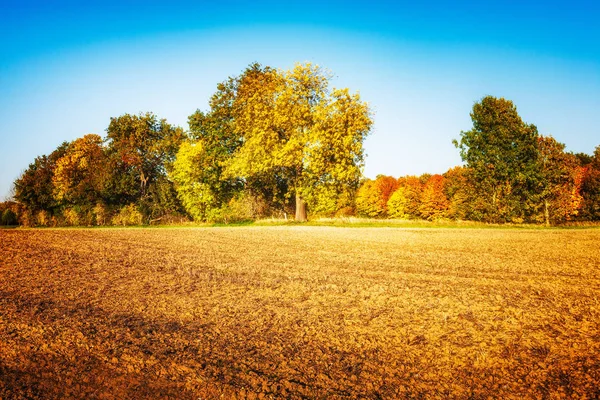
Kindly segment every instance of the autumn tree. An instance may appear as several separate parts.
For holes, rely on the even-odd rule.
[[[406,176],[398,179],[398,187],[390,197],[387,203],[389,217],[401,219],[414,219],[421,218],[420,210],[421,200],[424,185],[423,181],[429,179],[428,175],[422,178],[415,176]]]
[[[172,183],[167,177],[167,171],[174,160],[177,150],[186,136],[181,128],[172,126],[163,119],[159,119],[152,113],[135,115],[125,114],[116,118],[111,118],[106,137],[109,175],[106,183],[107,196],[111,204],[123,206],[132,203],[138,204],[144,211],[147,217],[153,217],[157,213],[166,212],[164,205],[156,203],[163,199],[167,199],[171,203],[176,202],[175,193],[172,187]]]
[[[58,208],[59,203],[54,196],[53,176],[58,160],[63,157],[66,151],[69,146],[69,142],[64,142],[48,156],[44,155],[37,157],[14,183],[14,198],[32,212],[42,211],[43,210],[53,212]]]
[[[239,83],[234,104],[234,130],[242,139],[242,144],[234,153],[226,169],[227,176],[247,180],[259,176],[274,176],[286,183],[290,194],[295,197],[296,219],[303,222],[307,217],[307,204],[316,205],[322,200],[320,196],[338,196],[345,191],[357,189],[364,160],[362,144],[372,125],[368,106],[355,94],[350,94],[347,89],[329,91],[330,76],[316,66],[309,64],[299,64],[290,71],[263,70],[259,73],[245,76]]]
[[[445,180],[444,193],[449,202],[448,207],[448,218],[456,220],[466,220],[471,219],[481,221],[482,217],[479,213],[478,201],[474,195],[474,191],[469,172],[464,166],[457,166],[448,170],[444,175]]]
[[[579,160],[576,156],[565,152],[565,145],[556,141],[553,137],[539,136],[538,141],[538,164],[540,177],[539,182],[539,194],[544,223],[548,226],[554,221],[559,221],[567,220],[578,213],[578,207],[581,202],[579,191],[582,180],[577,178],[580,173]]]
[[[487,96],[474,105],[471,115],[473,126],[472,130],[461,132],[461,141],[454,141],[455,146],[460,149],[461,158],[469,169],[475,189],[486,201],[486,219],[498,222],[520,221],[524,219],[533,207],[531,198],[535,194],[537,179],[537,146],[538,132],[534,125],[523,122],[514,104],[509,100]]]
[[[585,170],[585,175],[581,177],[583,178],[581,193],[583,199],[582,212],[581,214],[582,218],[589,220],[600,220],[600,146],[597,146],[588,164],[584,166]]]
[[[449,208],[450,205],[445,193],[445,178],[441,175],[437,174],[430,177],[425,184],[421,196],[421,202],[419,206],[419,211],[422,218],[429,220],[435,220],[447,217]]]
[[[266,204],[269,209],[282,208],[287,190],[286,181],[274,171],[266,171],[249,176],[239,177],[225,174],[225,169],[230,163],[233,155],[243,142],[243,135],[235,130],[235,119],[239,112],[235,112],[245,105],[237,96],[243,82],[264,79],[274,70],[255,64],[250,65],[239,77],[231,77],[217,85],[217,90],[209,101],[210,109],[206,112],[198,110],[188,117],[190,140],[182,145],[177,155],[171,175],[176,185],[179,197],[190,214],[197,220],[202,220],[220,218],[231,211],[226,209],[232,201],[242,199],[246,202]]]
[[[63,156],[57,160],[52,179],[54,197],[57,201],[80,205],[91,205],[100,200],[103,189],[105,165],[105,156],[102,138],[95,134],[89,134],[75,140],[69,144]]]
[[[359,215],[370,217],[385,217],[388,215],[387,204],[389,199],[399,186],[397,180],[390,176],[380,175],[374,180],[365,180],[359,189],[356,198],[356,210]]]

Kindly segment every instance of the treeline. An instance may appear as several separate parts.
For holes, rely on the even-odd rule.
[[[362,144],[372,125],[369,107],[346,89],[330,89],[331,74],[311,64],[299,64],[287,72],[252,63],[240,76],[230,78],[218,85],[207,112],[198,110],[188,117],[189,131],[173,126],[153,114],[125,115],[111,119],[105,139],[93,133],[61,145],[48,156],[37,157],[14,183],[14,201],[2,205],[20,224],[30,226],[81,225],[131,225],[177,221],[189,218],[199,221],[239,221],[271,216],[284,217],[295,215],[296,220],[306,220],[308,207],[316,214],[333,215],[339,209],[353,206],[353,197],[360,183],[364,160]]]
[[[442,175],[405,176],[398,179],[386,176],[364,182],[358,192],[356,200],[356,213],[361,216],[383,218],[422,219],[432,220],[441,219],[466,220],[500,223],[531,223],[558,224],[570,221],[589,221],[600,220],[600,146],[596,147],[593,156],[565,152],[565,145],[548,136],[540,135],[534,125],[523,122],[511,101],[487,96],[474,105],[472,113],[473,129],[462,133],[459,141],[454,141],[466,166],[454,167]]]
[[[499,223],[533,223],[558,224],[570,221],[600,221],[600,145],[592,155],[566,153],[565,146],[549,136],[541,136],[534,125],[523,122],[511,101],[489,96],[476,103],[471,113],[473,127],[454,141],[465,164],[440,175],[405,176],[398,178],[380,175],[376,180],[361,179],[364,164],[363,141],[370,131],[372,123],[370,110],[358,95],[329,87],[330,75],[316,66],[300,63],[288,72],[252,64],[241,74],[219,84],[206,112],[198,110],[188,117],[189,130],[173,126],[151,113],[111,118],[105,139],[93,133],[62,144],[48,156],[37,157],[14,183],[14,201],[0,203],[1,223],[5,225],[48,226],[73,225],[129,225],[181,222],[186,220],[228,222],[294,215],[296,220],[306,220],[308,210],[315,216],[360,216],[374,218],[470,220]]]

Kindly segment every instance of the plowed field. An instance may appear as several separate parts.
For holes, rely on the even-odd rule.
[[[80,229],[0,230],[0,398],[180,399],[249,398],[600,398],[600,229],[552,230],[351,228],[282,226],[272,227],[149,229]]]

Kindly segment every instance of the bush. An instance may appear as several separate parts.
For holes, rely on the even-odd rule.
[[[13,210],[9,209],[5,209],[1,216],[1,224],[4,225],[17,225],[18,221],[17,220],[17,216]]]
[[[226,206],[221,208],[218,213],[216,213],[212,216],[212,220],[216,222],[232,223],[239,222],[253,221],[257,219],[265,217],[269,211],[269,207],[265,200],[258,196],[248,193],[242,192],[232,199],[229,202]]]
[[[112,218],[112,224],[115,225],[129,226],[136,225],[141,225],[143,220],[143,215],[140,213],[135,204],[130,204],[130,205],[122,207],[117,215]]]

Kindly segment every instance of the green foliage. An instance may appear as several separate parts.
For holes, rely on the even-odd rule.
[[[582,219],[598,221],[600,218],[600,146],[597,146],[591,161],[586,167],[587,172],[582,185],[581,193],[583,197],[583,203],[581,215]]]
[[[180,147],[171,172],[170,177],[175,183],[178,196],[186,210],[196,221],[206,221],[231,198],[232,194],[231,188],[227,181],[222,181],[219,166],[214,164],[214,159],[207,149],[202,140],[192,142],[184,142]]]
[[[37,157],[14,183],[14,196],[15,200],[23,205],[32,212],[43,210],[51,211],[57,209],[60,205],[53,195],[54,189],[53,180],[54,172],[58,160],[64,156],[69,146],[69,142],[63,142],[59,147],[48,156],[44,155]]]
[[[362,180],[364,162],[363,141],[370,132],[372,121],[368,105],[346,89],[330,89],[331,75],[314,64],[298,64],[288,72],[253,64],[240,74],[219,84],[206,112],[198,110],[188,117],[189,134],[150,113],[135,115],[126,114],[110,120],[106,140],[95,134],[88,134],[69,143],[65,142],[49,155],[37,157],[14,183],[14,203],[0,203],[0,215],[3,224],[10,222],[28,226],[82,225],[136,225],[161,221],[180,221],[191,216],[195,221],[239,222],[271,216],[283,217],[296,211],[296,221],[306,221],[306,209],[316,216],[325,217],[358,215],[371,218],[472,220],[486,222],[512,222],[561,223],[573,220],[600,220],[600,145],[592,155],[566,153],[564,145],[549,137],[539,136],[535,126],[522,121],[512,101],[488,96],[475,103],[471,114],[473,129],[461,133],[460,141],[454,141],[466,166],[452,168],[443,175],[404,176],[398,179],[382,175],[373,180]]]
[[[473,126],[472,130],[461,133],[461,140],[453,142],[460,150],[461,157],[469,169],[470,178],[478,195],[485,205],[485,219],[494,222],[506,222],[523,220],[532,212],[538,177],[537,162],[538,133],[536,126],[522,122],[513,103],[508,100],[487,96],[474,105],[471,115]]]
[[[17,225],[18,222],[16,213],[12,210],[8,208],[2,212],[1,217],[1,224],[5,226]]]
[[[569,220],[580,211],[578,209],[580,204],[577,200],[579,188],[576,182],[579,171],[579,158],[574,155],[564,152],[565,145],[550,137],[539,136],[538,144],[539,190],[539,203],[537,220],[548,225]]]
[[[168,212],[174,205],[169,203],[174,199],[164,195],[169,191],[164,188],[155,188],[156,185],[168,185],[169,181],[165,179],[181,143],[186,138],[182,128],[172,126],[163,119],[159,120],[153,113],[147,113],[138,115],[125,114],[117,118],[111,118],[107,133],[108,174],[106,183],[107,193],[106,197],[109,203],[115,205],[124,205],[132,202],[141,204],[149,217]],[[168,200],[166,205],[161,203],[162,199]]]

